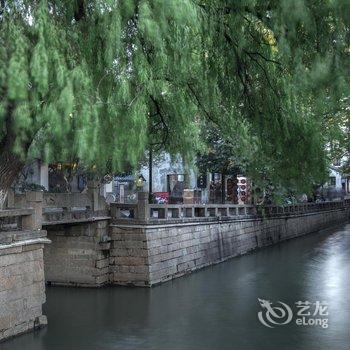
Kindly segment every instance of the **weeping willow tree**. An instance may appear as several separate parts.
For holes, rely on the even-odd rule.
[[[248,161],[244,166],[259,188],[272,183],[276,188],[286,188],[298,191],[308,191],[314,183],[322,183],[327,175],[327,153],[324,148],[332,136],[333,126],[324,117],[330,110],[339,108],[339,101],[349,94],[350,43],[349,38],[349,23],[350,6],[346,2],[326,1],[282,1],[202,1],[199,6],[208,19],[205,23],[207,33],[213,33],[205,37],[206,56],[204,74],[200,79],[206,82],[209,86],[196,92],[209,115],[220,125],[222,136],[228,140],[232,138],[235,144],[250,144],[246,149],[248,154],[242,156]],[[232,129],[238,122],[241,128]]]
[[[349,65],[349,5],[345,2],[326,1],[206,0],[74,0],[51,1],[47,0],[0,0],[0,191],[2,199],[27,157],[37,155],[49,161],[71,159],[72,154],[82,162],[102,168],[111,163],[113,169],[121,171],[126,165],[136,166],[146,149],[157,147],[172,154],[180,153],[187,160],[201,147],[200,128],[207,121],[215,124],[225,138],[234,139],[234,143],[249,144],[250,161],[246,165],[247,171],[258,181],[273,181],[279,185],[302,187],[320,179],[325,172],[326,162],[324,147],[326,140],[320,116],[324,111],[326,98],[330,106],[347,94]]]
[[[127,165],[135,166],[150,142],[163,145],[164,149],[172,154],[180,152],[185,156],[189,155],[197,137],[195,118],[196,108],[183,88],[184,84],[197,69],[196,42],[200,40],[200,23],[195,4],[189,1],[154,2],[140,1],[27,1],[1,1],[0,20],[0,121],[0,189],[2,197],[29,155],[38,155],[49,161],[70,159],[72,154],[83,162],[101,168],[111,163],[114,170],[121,170]]]

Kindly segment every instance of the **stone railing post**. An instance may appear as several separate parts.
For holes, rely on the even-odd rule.
[[[167,206],[165,206],[164,211],[164,219],[168,219],[169,215],[169,211]]]
[[[92,211],[96,211],[100,209],[99,204],[99,196],[100,186],[99,181],[92,180],[87,182],[88,191],[91,195],[92,203]]]
[[[214,213],[215,217],[217,217],[219,216],[219,211],[217,206],[215,206],[214,211],[215,215]]]
[[[138,192],[137,195],[137,219],[144,221],[147,221],[149,218],[149,193],[147,192]]]
[[[248,210],[247,206],[244,206],[244,215],[247,216],[248,214]]]
[[[34,230],[38,230],[42,228],[42,224],[43,218],[42,219],[43,211],[43,192],[26,192],[26,197],[25,195],[26,203],[26,207],[34,209],[34,211],[33,215],[31,215],[23,217],[22,222],[22,229]]]
[[[7,199],[7,207],[10,208],[14,208],[15,206],[15,196],[14,191],[12,188],[8,190]]]
[[[118,219],[120,219],[121,215],[120,210],[120,208],[115,205],[112,203],[111,202],[110,208],[110,212],[112,217]]]

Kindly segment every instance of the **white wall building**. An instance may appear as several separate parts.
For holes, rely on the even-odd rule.
[[[171,186],[174,181],[187,181],[188,188],[195,188],[197,179],[195,171],[192,169],[186,170],[180,157],[172,160],[169,154],[165,154],[153,160],[152,169],[152,186],[153,192],[168,192]],[[145,180],[145,189],[148,190],[149,186],[149,166],[143,166],[140,170],[140,175],[141,173]]]
[[[329,178],[328,185],[337,189],[341,190],[342,188],[342,174],[340,170],[336,167],[330,167],[329,170]]]

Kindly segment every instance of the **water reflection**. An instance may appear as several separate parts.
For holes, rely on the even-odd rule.
[[[99,289],[49,288],[45,311],[49,318],[49,326],[46,330],[22,336],[0,345],[0,350],[18,350],[93,349],[109,350],[120,349],[244,349],[287,349],[300,350],[327,349],[348,350],[350,341],[350,224],[338,229],[311,235],[259,251],[210,268],[152,289],[109,288]],[[292,305],[298,300],[325,301],[329,302],[330,324],[328,330],[317,327],[304,327],[291,324],[271,329],[262,326],[257,319],[257,313],[260,309],[257,297],[272,300],[280,300]]]

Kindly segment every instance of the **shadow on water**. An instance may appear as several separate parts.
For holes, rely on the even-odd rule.
[[[209,268],[151,289],[115,287],[99,289],[86,289],[55,287],[47,287],[47,303],[43,309],[49,320],[49,326],[43,330],[21,336],[0,345],[0,350],[62,350],[162,349],[199,349],[260,349],[287,349],[300,350],[326,349],[349,350],[350,339],[350,224],[331,230],[320,232],[263,249]],[[329,305],[329,328],[324,329],[319,326],[298,326],[294,323],[269,329],[258,322],[257,313],[261,310],[257,298],[286,302],[295,310],[294,303],[298,301],[327,301]]]

